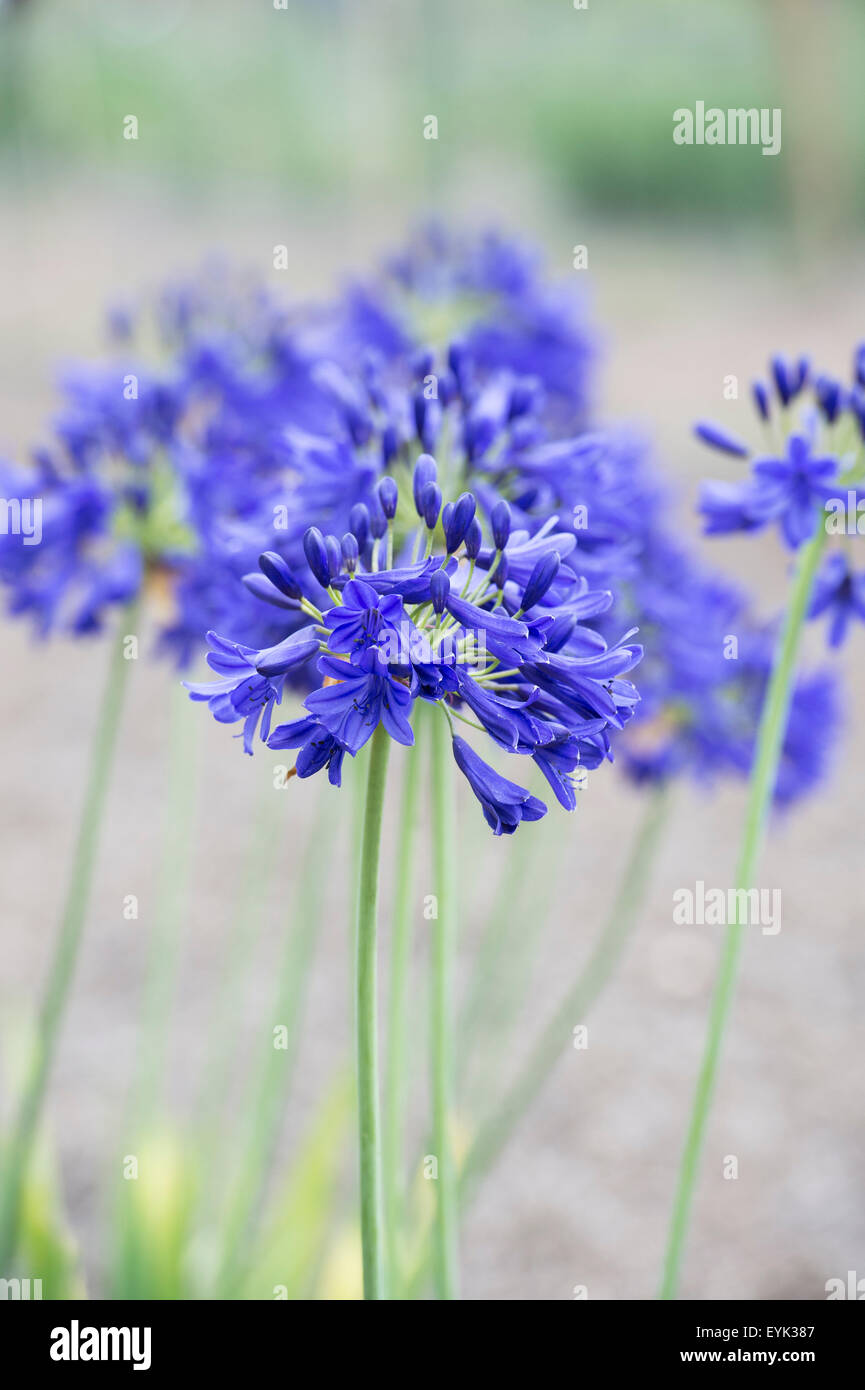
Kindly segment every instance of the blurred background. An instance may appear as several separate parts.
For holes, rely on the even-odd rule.
[[[554,277],[581,276],[604,345],[596,390],[599,416],[640,423],[679,494],[682,533],[698,536],[692,504],[701,475],[735,476],[691,443],[690,422],[705,415],[748,435],[747,385],[772,351],[809,351],[825,370],[845,372],[853,345],[864,338],[865,9],[854,0],[626,0],[576,11],[569,0],[365,0],[287,0],[286,6],[223,0],[8,0],[0,5],[0,454],[22,460],[46,432],[60,366],[103,351],[105,312],[224,252],[294,298],[323,294],[396,244],[426,214],[536,240]],[[288,1233],[317,1221],[315,1292],[355,1297],[359,1278],[345,1174],[319,1189],[351,1129],[343,1079],[351,1061],[346,880],[350,875],[349,813],[322,789],[290,785],[260,880],[249,858],[256,818],[273,795],[271,758],[248,759],[198,710],[172,711],[172,673],[143,660],[135,672],[82,963],[51,1093],[52,1198],[81,1253],[87,1291],[104,1293],[115,1232],[112,1205],[129,1131],[128,1092],[138,1047],[149,916],[124,920],[123,897],[156,893],[164,864],[166,786],[182,729],[194,861],[175,942],[178,970],[160,1121],[152,1136],[166,1180],[149,1198],[171,1223],[230,1157],[243,1107],[246,1064],[272,1021],[271,994],[289,916],[314,911],[319,926],[273,1181],[304,1155],[308,1180],[282,1196]],[[861,886],[862,644],[857,633],[842,656],[848,678],[846,732],[830,784],[775,828],[760,882],[783,889],[784,927],[777,937],[751,936],[703,1169],[682,1295],[695,1298],[823,1298],[826,1279],[865,1269],[861,996],[865,982]],[[742,785],[707,792],[679,786],[631,950],[591,1018],[589,1049],[567,1054],[473,1204],[462,1234],[467,1298],[566,1299],[582,1284],[593,1299],[653,1296],[718,947],[716,929],[673,927],[671,894],[679,886],[730,882],[745,795]],[[37,998],[58,915],[106,653],[100,642],[36,644],[4,618],[0,694],[4,1039],[13,1036]],[[641,799],[612,769],[593,779],[575,817],[560,828],[541,883],[527,868],[511,894],[512,923],[491,977],[493,1003],[523,982],[506,1030],[488,1028],[465,1097],[502,1086],[589,949],[615,891]],[[768,159],[755,147],[685,148],[672,143],[673,110],[695,104],[782,108],[782,153]],[[483,838],[474,807],[465,806],[463,965],[466,998],[510,844]],[[785,585],[785,558],[770,541],[715,545],[713,558],[775,612]],[[293,899],[298,859],[321,836],[335,851],[314,909]],[[185,1151],[182,1125],[213,1081],[215,1017],[219,1056],[209,1146]],[[233,928],[241,902],[257,903],[258,937],[239,946]],[[423,1026],[418,1026],[416,1136],[424,1137]],[[287,245],[289,270],[273,270],[274,245]],[[722,1179],[724,1157],[739,1157],[739,1180]],[[741,382],[738,402],[722,395],[729,374]],[[574,246],[587,247],[588,269],[573,270]],[[427,115],[438,117],[438,140],[422,138]],[[128,115],[138,118],[137,140],[122,135]],[[206,1239],[187,1259],[207,1265]]]

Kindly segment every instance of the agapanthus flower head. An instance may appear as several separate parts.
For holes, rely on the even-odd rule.
[[[750,475],[742,480],[706,483],[700,498],[707,534],[759,531],[776,522],[786,545],[794,551],[824,530],[830,546],[840,544],[824,556],[810,601],[809,617],[828,616],[827,634],[831,647],[841,645],[853,620],[865,617],[865,575],[858,573],[851,555],[851,539],[865,532],[861,514],[865,495],[865,349],[860,346],[854,351],[852,380],[847,384],[830,375],[812,370],[809,359],[803,356],[792,362],[777,356],[772,359],[768,384],[755,382],[753,394],[758,416],[776,446],[771,454],[754,454],[739,438],[713,424],[699,423],[695,432],[702,442],[727,455],[750,460]]]
[[[267,288],[217,261],[160,292],[154,317],[145,303],[116,306],[109,317],[113,360],[69,374],[51,445],[37,471],[6,496],[25,498],[38,490],[50,520],[43,545],[28,552],[15,540],[2,546],[0,576],[9,587],[11,611],[31,614],[41,630],[98,631],[111,607],[134,597],[155,574],[169,607],[160,620],[160,642],[184,664],[195,654],[208,627],[265,646],[274,634],[273,609],[255,602],[237,582],[263,552],[278,553],[292,569],[307,571],[302,539],[310,523],[330,534],[328,570],[348,535],[346,563],[359,556],[395,522],[395,539],[406,531],[406,517],[393,517],[395,478],[405,479],[416,451],[436,449],[443,431],[455,431],[468,459],[481,470],[539,435],[542,417],[576,418],[584,412],[593,341],[582,316],[549,291],[533,256],[497,234],[458,236],[428,227],[363,288],[356,287],[328,306],[287,306]],[[456,486],[445,519],[448,546],[479,550],[482,532]],[[153,316],[165,356],[158,370],[147,367],[136,345]],[[435,491],[425,498],[429,516],[438,502]]]
[[[591,395],[596,346],[582,294],[572,283],[552,285],[543,274],[538,253],[495,230],[461,233],[429,222],[388,258],[379,275],[353,285],[337,308],[335,333],[343,364],[361,348],[372,348],[386,360],[412,357],[419,381],[434,371],[433,352],[447,342],[448,379],[462,392],[470,391],[477,374],[484,376],[504,371],[519,379],[508,404],[513,421],[526,409],[535,410],[538,387],[546,394],[548,411],[561,424],[584,424]]]
[[[57,629],[84,634],[101,630],[110,609],[146,591],[158,594],[160,641],[183,665],[200,649],[206,628],[236,624],[250,632],[261,607],[246,599],[237,582],[262,550],[281,547],[274,533],[274,510],[284,494],[292,457],[283,437],[288,421],[296,428],[322,427],[334,417],[331,397],[315,388],[311,364],[283,307],[252,285],[223,274],[180,284],[160,296],[157,319],[168,357],[154,370],[135,350],[136,331],[144,310],[111,314],[112,359],[67,372],[49,445],[35,451],[33,468],[4,473],[4,496],[19,504],[37,498],[44,523],[38,545],[25,544],[17,534],[0,536],[0,577],[7,588],[10,612],[31,616],[41,635]],[[264,644],[274,624],[265,615],[255,636]]]
[[[793,687],[774,794],[775,806],[786,809],[814,790],[829,773],[842,729],[841,693],[839,680],[833,670],[824,668],[800,673]],[[753,624],[743,632],[736,669],[736,682],[720,705],[716,744],[721,769],[726,763],[746,776],[752,772],[755,751],[757,723],[764,705],[777,645],[776,624],[762,625]]]
[[[723,694],[738,688],[723,640],[743,624],[743,602],[672,538],[671,504],[642,438],[630,429],[585,429],[594,342],[581,304],[547,285],[532,254],[498,234],[463,235],[428,226],[377,274],[326,305],[287,307],[273,292],[219,264],[162,292],[155,317],[166,361],[154,372],[132,355],[146,311],[136,304],[111,315],[116,358],[105,367],[72,373],[51,446],[37,455],[34,473],[3,478],[6,497],[44,497],[44,541],[37,548],[0,535],[0,570],[13,612],[32,615],[40,630],[98,631],[108,611],[157,581],[171,608],[160,624],[160,643],[185,665],[199,652],[205,631],[221,634],[213,653],[226,686],[200,688],[219,719],[242,722],[247,748],[287,688],[322,706],[288,728],[300,777],[325,768],[334,782],[372,714],[404,736],[416,699],[436,700],[451,719],[477,722],[502,750],[530,754],[563,804],[571,807],[576,776],[622,749],[624,770],[639,780],[731,766],[718,755]],[[850,386],[814,372],[805,360],[775,360],[753,391],[757,414],[775,436],[747,482],[727,482],[713,492],[713,530],[759,529],[777,520],[791,545],[807,535],[826,489],[840,488],[865,424],[865,351],[859,350]],[[858,611],[861,583],[830,556],[813,602],[839,638]],[[648,643],[638,707],[621,675],[633,658],[632,628]],[[715,426],[701,426],[701,437],[732,459],[752,458],[750,446]],[[325,735],[321,718],[334,723],[349,691],[367,715]],[[335,695],[324,659],[357,667]],[[391,650],[406,617],[414,655]]]
[[[717,534],[739,530],[759,530],[774,521],[778,522],[783,538],[792,550],[811,538],[822,521],[824,503],[838,491],[833,484],[839,473],[839,460],[835,455],[815,453],[813,440],[805,432],[793,432],[788,436],[783,454],[776,457],[759,457],[751,460],[751,477],[739,484],[706,484],[703,490],[700,507],[705,518],[707,534]],[[713,440],[706,426],[697,429],[700,438],[730,453],[741,453],[741,448],[717,430]]]
[[[333,538],[310,525],[302,541],[311,583],[265,554],[251,592],[272,606],[295,605],[286,639],[260,651],[211,634],[210,662],[221,680],[188,686],[193,699],[206,701],[220,722],[241,722],[245,751],[250,752],[257,725],[272,748],[299,748],[296,772],[301,778],[327,768],[330,781],[339,785],[345,755],[355,756],[379,726],[400,744],[413,745],[412,716],[418,699],[436,706],[452,731],[454,755],[496,835],[512,833],[522,821],[535,820],[547,812],[543,802],[490,766],[456,726],[471,726],[500,750],[535,760],[563,807],[574,809],[574,772],[597,767],[609,754],[609,730],[625,726],[637,703],[637,691],[625,677],[642,656],[631,631],[613,645],[580,620],[609,606],[610,594],[592,592],[574,568],[575,536],[553,533],[554,518],[534,533],[497,528],[489,546],[475,546],[471,528],[478,519],[478,498],[468,489],[442,503],[435,460],[421,455],[411,478],[417,525],[397,537],[400,497],[396,482],[385,490],[383,532],[353,535],[354,545],[328,544]],[[319,684],[306,695],[304,717],[271,729],[272,715],[289,673],[314,662]]]

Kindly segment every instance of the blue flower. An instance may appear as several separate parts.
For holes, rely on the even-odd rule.
[[[327,767],[330,785],[340,786],[342,765],[345,748],[316,718],[302,718],[295,721],[281,725],[274,729],[267,741],[271,749],[300,749],[293,772],[304,779]]]
[[[401,624],[408,622],[399,593],[393,593],[380,595],[372,585],[360,579],[353,579],[344,585],[341,594],[341,605],[329,610],[325,616],[325,623],[331,629],[326,644],[330,652],[350,654],[378,645],[386,631],[399,637]]]
[[[580,620],[607,610],[610,593],[592,591],[574,571],[560,584],[562,561],[573,550],[573,537],[549,534],[549,528],[511,532],[497,566],[477,567],[482,547],[472,531],[478,502],[471,492],[444,506],[444,543],[439,538],[440,499],[435,461],[424,454],[417,463],[412,487],[419,524],[399,542],[399,562],[380,566],[394,551],[400,512],[398,486],[378,491],[384,502],[378,521],[361,505],[350,516],[358,531],[336,537],[311,526],[300,540],[308,568],[302,572],[272,552],[260,557],[260,574],[243,577],[248,592],[285,620],[288,634],[265,649],[225,641],[209,659],[223,679],[217,686],[191,685],[193,699],[207,699],[215,716],[224,721],[244,718],[245,747],[250,748],[258,715],[263,711],[262,736],[273,747],[298,747],[297,774],[306,776],[327,767],[332,781],[339,782],[344,753],[355,756],[380,724],[399,744],[412,745],[412,707],[418,698],[437,705],[455,737],[454,719],[476,722],[502,750],[533,757],[567,810],[576,805],[572,775],[577,764],[596,769],[609,754],[608,729],[623,726],[633,713],[638,693],[622,676],[640,660],[641,650],[626,637],[612,644]],[[455,746],[457,759],[481,799],[496,833],[511,833],[519,822],[544,813],[540,802],[489,769],[461,740]],[[306,717],[270,731],[270,711],[289,675],[317,654],[316,673],[322,684],[305,697]],[[331,602],[322,612],[312,596],[326,584]],[[513,575],[502,576],[514,545]],[[530,614],[515,617],[528,602]]]
[[[482,806],[484,817],[496,836],[514,833],[520,823],[539,820],[547,813],[547,806],[525,789],[503,777],[481,759],[464,739],[454,735],[452,746],[455,760]]]
[[[701,510],[706,518],[707,533],[758,529],[776,520],[787,543],[793,550],[812,537],[821,519],[824,501],[834,493],[830,483],[839,473],[838,459],[831,455],[814,456],[812,441],[803,433],[792,433],[787,440],[785,457],[757,459],[752,463],[752,478],[737,486],[714,484],[704,489],[701,501]]]
[[[843,642],[851,620],[865,621],[865,573],[854,574],[850,567],[847,555],[842,552],[835,552],[825,559],[816,580],[809,611],[809,617],[817,617],[825,614],[829,615],[829,645],[838,648]]]
[[[415,741],[409,720],[413,700],[410,690],[391,675],[382,654],[374,647],[360,653],[354,662],[346,662],[327,656],[319,660],[319,671],[333,682],[307,696],[305,707],[338,742],[354,756],[371,736],[380,722],[397,742],[410,746]]]
[[[192,700],[206,702],[214,718],[221,723],[243,722],[242,734],[244,751],[251,756],[256,730],[261,722],[261,738],[266,741],[269,734],[273,707],[281,700],[284,677],[269,678],[259,673],[257,663],[263,653],[210,632],[206,636],[211,648],[207,658],[209,666],[222,678],[215,682],[183,682]]]
[[[578,768],[592,770],[598,767],[609,754],[608,740],[604,739],[602,729],[593,734],[578,736],[560,726],[551,740],[533,752],[533,759],[550,785],[560,804],[567,810],[574,810],[576,803],[574,774]]]

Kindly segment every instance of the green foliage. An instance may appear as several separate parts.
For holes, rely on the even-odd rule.
[[[447,149],[447,177],[488,165],[522,185],[540,178],[561,201],[611,214],[687,214],[780,220],[788,211],[790,169],[749,146],[704,151],[673,146],[672,110],[702,98],[708,105],[785,108],[802,74],[792,70],[779,26],[780,6],[739,0],[721,6],[689,0],[627,0],[578,12],[564,0],[474,0],[472,6],[441,0],[432,23],[423,6],[405,1],[395,24],[391,6],[372,0],[359,26],[347,6],[292,3],[282,12],[267,4],[248,8],[239,31],[235,6],[180,7],[172,22],[138,23],[123,5],[68,2],[61,6],[33,5],[0,29],[0,154],[29,171],[38,163],[72,171],[104,166],[123,179],[145,174],[191,196],[241,181],[291,187],[292,197],[340,195],[356,185],[372,196],[422,198],[445,172],[438,154]],[[865,153],[865,96],[860,79],[865,40],[862,6],[841,0],[827,17],[835,70],[827,80],[830,106],[813,112],[826,129],[814,139],[844,138],[846,159],[858,164]],[[421,140],[422,120],[431,111],[439,120],[439,144]],[[123,119],[133,113],[140,124],[138,141],[123,140]],[[823,26],[824,19],[798,12],[801,25]]]

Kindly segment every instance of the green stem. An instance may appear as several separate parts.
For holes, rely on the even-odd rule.
[[[402,805],[397,847],[397,873],[393,917],[390,973],[383,1148],[387,1241],[388,1281],[391,1297],[399,1297],[402,1280],[402,1226],[404,1213],[405,1181],[403,1157],[408,1039],[408,982],[411,951],[415,885],[413,875],[417,834],[420,760],[416,749],[410,749],[405,758]]]
[[[384,726],[379,723],[371,740],[359,875],[356,945],[356,1015],[360,1196],[364,1297],[372,1301],[386,1297],[383,1267],[382,1181],[379,1112],[377,990],[378,879],[385,789],[390,740]]]
[[[436,1210],[433,1234],[434,1279],[438,1298],[449,1301],[459,1297],[458,1242],[458,1183],[451,1136],[455,1083],[454,1046],[454,980],[457,931],[456,902],[457,873],[455,803],[455,771],[449,727],[443,718],[434,720],[432,746],[432,805],[434,865],[438,915],[434,923],[431,980],[432,1143],[437,1163]]]
[[[171,691],[164,826],[152,932],[148,948],[137,1071],[131,1101],[135,1129],[140,1135],[154,1119],[161,1083],[164,1078],[170,1019],[180,962],[180,952],[189,884],[196,797],[196,746],[201,720],[194,717],[187,693],[178,683]]]
[[[81,944],[125,692],[129,662],[123,650],[126,633],[135,628],[138,612],[137,599],[124,610],[120,631],[115,635],[91,757],[73,864],[60,929],[40,1011],[38,1031],[6,1154],[0,1202],[0,1271],[7,1271],[16,1248],[21,1190],[24,1183],[59,1034]]]
[[[521,1072],[491,1116],[481,1124],[461,1170],[459,1195],[461,1208],[469,1204],[480,1181],[499,1156],[511,1134],[566,1049],[575,1018],[584,1018],[607,982],[638,919],[638,910],[643,900],[647,879],[655,858],[658,841],[667,818],[668,794],[662,787],[651,795],[627,860],[613,905],[588,961],[539,1036]],[[424,1251],[408,1282],[409,1296],[416,1296],[427,1275],[427,1257]]]
[[[736,880],[737,890],[751,890],[763,843],[777,777],[794,685],[797,653],[819,563],[827,537],[823,525],[801,554],[760,721],[749,790],[747,810]],[[718,973],[710,1009],[704,1053],[696,1085],[687,1135],[681,1161],[669,1232],[660,1297],[671,1300],[676,1296],[701,1152],[716,1079],[723,1038],[733,998],[744,927],[739,909],[740,896],[737,892],[735,916],[726,928]]]
[[[461,1198],[465,1196],[496,1160],[509,1137],[566,1049],[574,1025],[584,1019],[586,1012],[602,991],[621,955],[627,939],[636,922],[661,831],[665,823],[668,798],[662,787],[651,794],[624,870],[612,909],[585,966],[538,1037],[525,1063],[496,1109],[481,1126],[471,1146],[461,1173]]]

